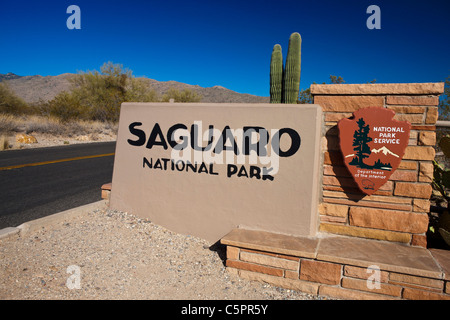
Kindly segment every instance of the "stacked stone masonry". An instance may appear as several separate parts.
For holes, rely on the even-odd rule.
[[[438,116],[439,95],[444,91],[444,83],[421,83],[417,84],[357,84],[311,85],[311,91],[315,103],[323,108],[325,125],[322,146],[324,155],[322,200],[319,208],[320,222],[320,231],[335,234],[405,243],[410,245],[427,247],[426,234],[428,226],[428,215],[432,190],[433,164],[436,140],[435,127]],[[410,122],[412,126],[408,146],[399,168],[394,172],[389,181],[370,197],[361,193],[346,168],[340,151],[337,124],[339,120],[351,117],[353,112],[361,108],[376,106],[393,110],[396,114],[394,119]]]
[[[450,252],[442,250],[431,250],[380,241],[369,240],[338,236],[323,239],[297,238],[264,232],[236,229],[222,239],[221,243],[226,245],[227,256],[226,265],[228,271],[246,279],[268,283],[272,285],[304,292],[316,296],[356,300],[388,300],[392,299],[421,300],[450,300]]]
[[[429,223],[430,197],[432,192],[433,164],[435,153],[436,136],[435,132],[438,113],[439,96],[444,90],[444,83],[421,83],[417,84],[359,84],[311,85],[311,91],[315,103],[322,107],[324,115],[324,127],[322,143],[323,161],[322,191],[319,209],[319,237],[297,237],[253,230],[235,229],[220,241],[227,249],[226,267],[229,271],[245,278],[316,295],[345,299],[369,299],[450,300],[450,250],[427,249],[426,233]],[[374,106],[391,109],[396,113],[395,119],[410,122],[412,126],[408,146],[400,166],[391,176],[388,182],[371,196],[362,194],[345,166],[340,150],[337,124],[339,120],[350,117],[357,109]]]
[[[110,195],[111,193],[112,183],[109,183],[102,185],[101,190],[101,198],[104,200],[108,200],[109,202]]]

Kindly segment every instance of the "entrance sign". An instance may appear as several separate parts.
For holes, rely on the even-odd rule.
[[[363,193],[370,195],[377,191],[382,185],[386,183],[393,172],[398,168],[408,144],[411,125],[406,121],[398,121],[393,119],[395,112],[386,108],[374,107],[359,109],[359,110],[353,113],[353,117],[349,119],[343,119],[338,122],[340,145],[346,166],[352,175],[355,181]]]
[[[241,227],[293,235],[313,236],[316,231],[319,187],[320,145],[322,114],[320,106],[314,105],[234,104],[194,103],[123,103],[121,109],[110,202],[110,208],[131,213],[179,233],[194,235],[212,241],[217,241],[233,229]]]

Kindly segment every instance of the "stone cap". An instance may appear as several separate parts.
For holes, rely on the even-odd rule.
[[[304,237],[299,237],[269,232],[236,228],[233,230],[220,240],[221,244],[269,252],[311,258],[316,258],[316,250],[319,240],[314,238]]]
[[[362,267],[367,267],[371,265],[378,265],[382,270],[438,279],[448,279],[450,270],[450,251],[433,250],[433,252],[424,248],[407,246],[400,244],[368,239],[340,236],[322,236],[314,238],[293,236],[262,231],[237,228],[233,230],[221,239],[221,244],[231,246],[268,252],[295,256]]]
[[[102,185],[101,189],[104,190],[111,191],[112,187],[112,183],[107,183],[103,185]]]
[[[445,82],[439,82],[437,83],[385,83],[363,84],[311,84],[310,90],[312,95],[382,95],[386,94],[413,95],[434,95],[443,94]]]

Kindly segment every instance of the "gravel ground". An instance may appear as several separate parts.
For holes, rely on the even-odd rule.
[[[126,299],[153,300],[314,300],[322,298],[295,291],[279,288],[258,282],[241,279],[225,270],[223,247],[195,237],[177,234],[162,227],[128,214],[107,209],[95,211],[66,223],[57,224],[23,236],[15,236],[0,240],[0,299],[5,300],[120,300]]]

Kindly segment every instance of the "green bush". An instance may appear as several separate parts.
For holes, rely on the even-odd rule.
[[[109,62],[103,65],[100,72],[96,71],[91,71],[79,74],[72,79],[72,88],[70,92],[63,92],[59,94],[52,100],[45,104],[42,108],[43,113],[58,117],[65,121],[72,119],[107,121],[117,122],[120,114],[120,107],[123,102],[131,101],[138,102],[148,102],[157,101],[157,95],[155,91],[149,89],[144,79],[138,79],[134,78],[130,70],[124,70],[122,65]]]
[[[169,102],[171,98],[172,100],[173,98],[175,102],[200,102],[202,98],[203,97],[196,92],[192,90],[186,89],[184,89],[181,91],[175,88],[169,88],[169,90],[164,94],[162,98],[162,102]]]
[[[45,115],[54,117],[58,118],[63,121],[68,121],[72,119],[81,119],[86,118],[86,109],[82,106],[79,98],[75,94],[64,91],[57,95],[54,99],[50,101],[42,107],[41,112]]]
[[[0,113],[14,114],[18,115],[23,114],[29,112],[27,103],[20,98],[14,94],[7,84],[2,82],[0,85]]]

